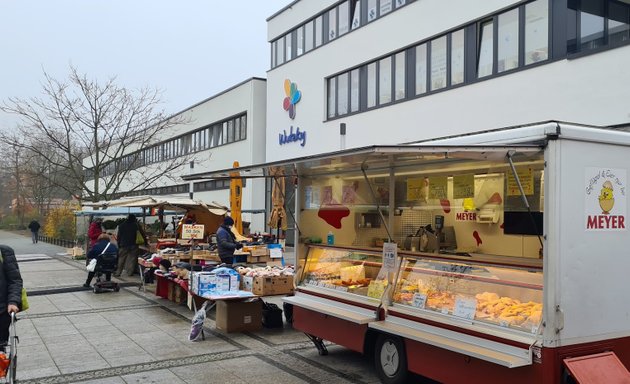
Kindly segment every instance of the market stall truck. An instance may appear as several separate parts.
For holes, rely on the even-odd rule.
[[[410,371],[443,383],[630,383],[630,296],[628,291],[630,264],[630,237],[627,230],[628,172],[630,165],[630,133],[612,130],[553,122],[422,143],[414,146],[377,146],[294,160],[293,168],[300,170],[296,213],[303,241],[298,250],[303,267],[295,295],[284,300],[293,305],[293,326],[310,336],[322,355],[326,354],[325,340],[374,357],[377,372],[383,383],[405,383]],[[397,240],[394,251],[387,241],[382,249],[371,243],[373,234],[387,230],[386,240]],[[317,235],[326,234],[333,226],[334,244],[309,244]],[[375,212],[380,216],[382,227],[369,216]],[[348,186],[354,188],[355,196],[345,197]],[[322,201],[332,191],[333,203]],[[370,197],[375,199],[372,207],[365,208]]]

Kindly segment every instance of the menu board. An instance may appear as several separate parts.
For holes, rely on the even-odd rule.
[[[438,176],[436,177],[431,177],[429,181],[429,199],[447,199],[447,180],[448,180],[446,176]]]
[[[517,174],[519,179],[525,195],[534,195],[534,181],[533,172],[531,168],[525,169],[517,169]],[[520,196],[520,191],[517,184],[516,179],[511,171],[508,172],[507,189],[507,196]]]
[[[474,174],[465,174],[461,175],[453,175],[453,198],[456,199],[470,198],[474,197]]]

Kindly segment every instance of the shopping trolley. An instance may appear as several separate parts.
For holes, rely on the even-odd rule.
[[[17,345],[19,341],[16,331],[16,322],[17,320],[15,312],[10,314],[11,319],[8,344],[5,347],[5,353],[0,353],[0,383],[8,383],[12,384],[16,382],[17,352]]]

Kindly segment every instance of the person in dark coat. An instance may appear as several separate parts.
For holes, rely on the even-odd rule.
[[[137,267],[138,245],[136,242],[137,233],[140,232],[142,236],[144,245],[147,244],[145,235],[136,219],[135,215],[129,214],[126,220],[118,226],[117,239],[119,251],[118,264],[116,272],[114,274],[115,277],[119,277],[125,269],[127,276],[132,276]]]
[[[15,313],[19,312],[22,301],[22,292],[23,282],[15,255],[14,250],[6,245],[0,245],[1,260],[0,275],[0,350],[4,349],[7,344],[9,337],[9,329],[11,320],[10,313]]]
[[[237,242],[234,234],[232,233],[231,228],[234,224],[233,220],[230,216],[226,216],[222,224],[217,231],[217,247],[220,259],[223,263],[232,264],[234,251],[242,248],[242,244]]]
[[[31,231],[32,239],[33,244],[36,244],[38,241],[38,232],[41,227],[37,220],[33,220],[29,223],[28,227]]]
[[[103,233],[99,235],[96,243],[94,245],[88,252],[86,256],[86,266],[89,264],[90,260],[97,258],[103,253],[118,253],[118,248],[110,241],[110,237],[107,233]],[[95,275],[95,272],[88,272],[88,276],[86,281],[83,285],[83,287],[90,287],[93,279]],[[111,281],[111,273],[105,272],[106,281]]]

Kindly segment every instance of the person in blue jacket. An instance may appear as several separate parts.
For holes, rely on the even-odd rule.
[[[234,234],[232,233],[231,228],[234,224],[234,220],[230,216],[226,216],[222,224],[217,231],[217,247],[219,256],[222,262],[228,264],[232,264],[234,251],[242,248],[242,244],[237,242]]]
[[[94,245],[88,252],[86,256],[86,267],[90,260],[97,258],[103,253],[118,253],[118,248],[111,241],[109,234],[103,233],[98,236],[97,241]],[[90,287],[93,279],[95,275],[95,272],[88,272],[88,276],[86,281],[83,285],[83,287]],[[111,281],[111,273],[105,272],[106,281]]]

